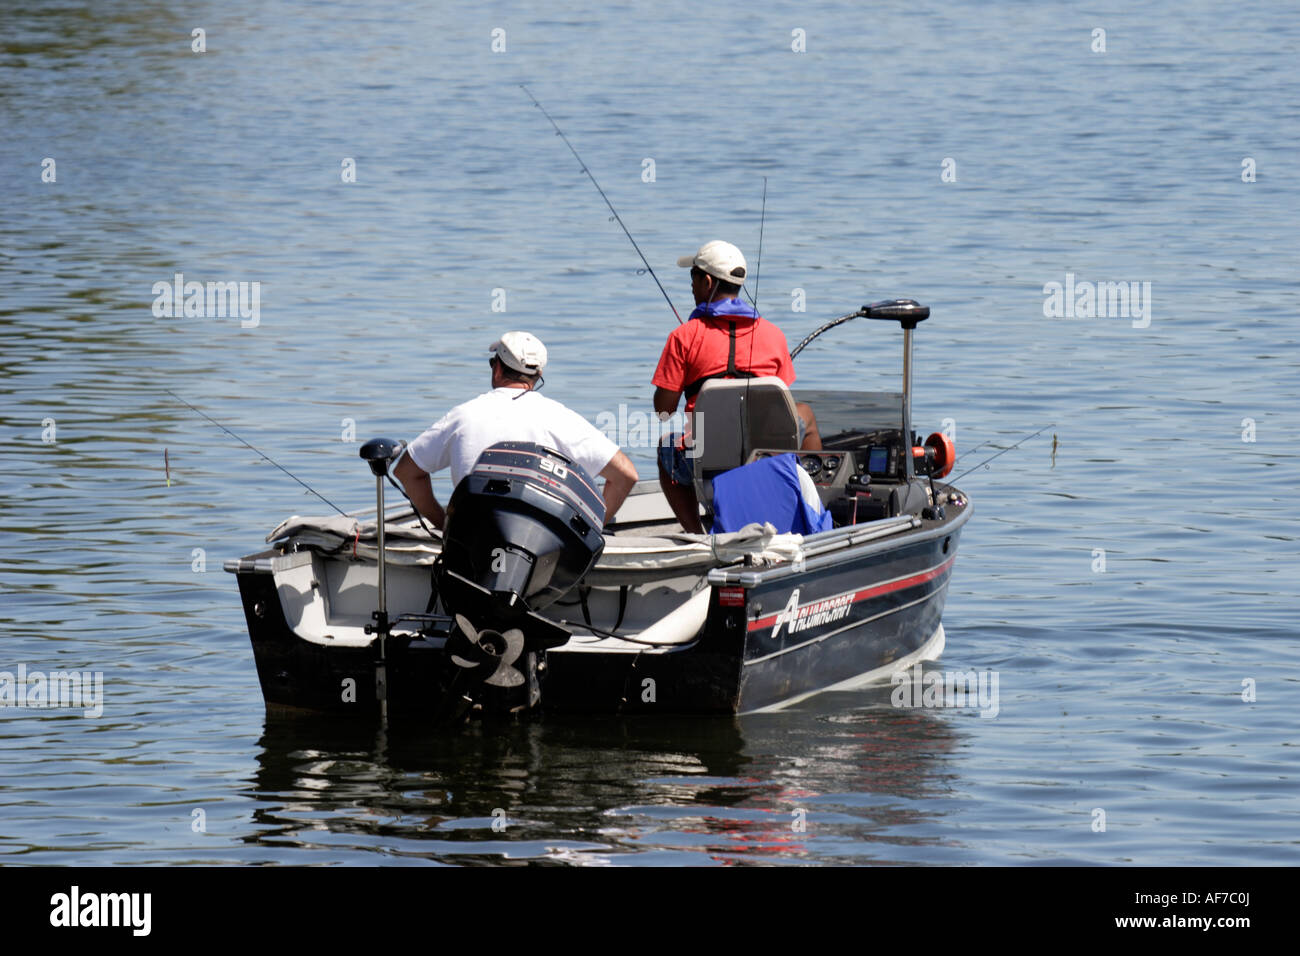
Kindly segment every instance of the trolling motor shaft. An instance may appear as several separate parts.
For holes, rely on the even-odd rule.
[[[365,627],[366,633],[377,633],[379,650],[375,671],[375,692],[380,705],[381,717],[387,718],[386,641],[391,629],[387,611],[385,570],[386,564],[385,531],[384,481],[387,476],[389,462],[398,456],[404,449],[404,443],[384,438],[375,438],[366,442],[359,451],[359,456],[368,463],[376,479],[377,509],[376,513],[378,546],[378,609],[371,615],[376,624]]]

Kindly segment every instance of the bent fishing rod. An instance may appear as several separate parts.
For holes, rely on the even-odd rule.
[[[532,93],[524,83],[519,85],[548,120],[581,165],[581,171],[587,175],[612,213],[612,218],[618,223],[633,246],[645,267],[645,271],[649,273],[668,303],[679,324],[683,324],[681,317],[647,259],[603,189],[566,135],[562,131],[556,122]]]

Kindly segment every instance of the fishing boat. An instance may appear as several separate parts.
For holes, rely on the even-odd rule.
[[[942,481],[955,464],[952,443],[940,433],[921,441],[911,428],[911,338],[929,309],[908,298],[871,304],[821,327],[791,354],[826,330],[856,317],[899,322],[904,334],[901,392],[791,391],[777,378],[711,379],[697,397],[696,477],[706,528],[732,477],[797,464],[799,495],[829,516],[827,530],[797,535],[761,519],[767,499],[751,503],[757,519],[730,533],[683,533],[656,481],[639,482],[609,526],[594,480],[557,450],[507,442],[488,449],[453,492],[444,529],[427,529],[412,508],[385,509],[384,482],[403,446],[387,439],[372,439],[360,449],[376,480],[376,509],[334,516],[290,517],[267,535],[267,549],[224,563],[237,578],[267,710],[455,720],[468,716],[534,712],[741,714],[782,708],[821,692],[863,686],[943,651],[942,613],[962,529],[972,510],[966,495]],[[822,449],[800,450],[794,417],[796,400],[816,409]]]

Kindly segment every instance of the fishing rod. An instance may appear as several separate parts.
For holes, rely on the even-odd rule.
[[[947,480],[947,484],[952,485],[970,473],[982,467],[1003,454],[1016,448],[1025,442],[1041,433],[1049,428],[1054,427],[1056,423],[1050,423],[1012,445],[999,451],[993,455],[980,462],[960,475],[953,479]]]
[[[583,171],[590,179],[612,213],[612,218],[617,221],[643,262],[645,269],[652,277],[671,309],[679,324],[684,323],[671,299],[635,240],[611,202],[573,145],[554,120],[524,83],[519,85],[552,125],[581,165]]]
[[[759,282],[761,270],[761,263],[766,200],[767,184],[767,177],[763,176],[763,185],[762,210],[760,218],[760,236],[757,261],[756,263],[754,292],[751,300],[756,313],[758,310],[758,304]]]
[[[162,390],[228,434],[263,458],[331,507],[341,515],[348,517],[346,513],[336,505],[267,455],[223,425],[169,389]]]
[[[970,456],[980,449],[988,445],[990,445],[997,439],[988,439],[967,450],[962,453],[965,456]]]

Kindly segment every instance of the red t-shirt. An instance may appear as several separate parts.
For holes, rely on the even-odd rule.
[[[673,391],[683,392],[688,385],[704,377],[727,371],[730,343],[729,325],[734,321],[736,326],[735,368],[760,376],[778,376],[788,385],[794,384],[795,376],[785,337],[778,327],[764,319],[745,316],[718,316],[692,319],[671,331],[652,380],[653,385]],[[696,396],[689,396],[685,409],[689,414],[693,409]]]

